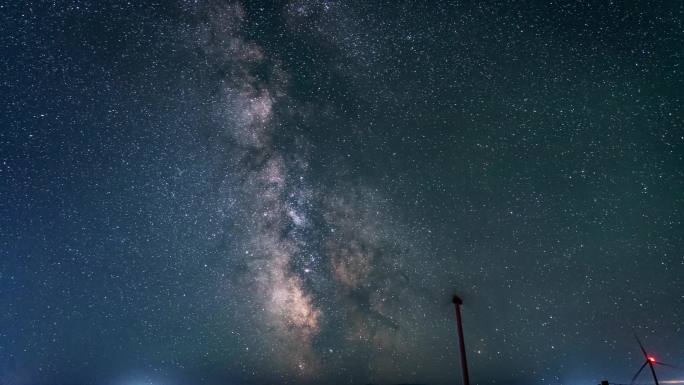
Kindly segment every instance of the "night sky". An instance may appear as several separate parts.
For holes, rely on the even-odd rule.
[[[517,1],[342,1],[236,2],[232,0],[106,1],[0,1],[0,385],[384,384],[461,384],[452,293],[461,295],[472,384],[596,384],[602,379],[627,384],[644,360],[633,334],[661,361],[684,367],[684,5],[681,1],[597,2]],[[684,371],[659,367],[660,379],[684,380]]]

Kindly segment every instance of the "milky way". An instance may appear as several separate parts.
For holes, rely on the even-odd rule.
[[[287,103],[290,114],[299,107],[287,96],[288,76],[264,49],[243,39],[238,33],[245,11],[238,3],[230,4],[217,3],[199,10],[199,17],[208,19],[200,29],[204,36],[201,48],[215,60],[211,64],[217,74],[221,73],[212,110],[218,124],[216,128],[230,144],[229,165],[225,177],[230,184],[239,186],[234,193],[240,207],[238,221],[243,226],[244,238],[240,246],[244,250],[246,289],[242,294],[257,307],[253,321],[265,328],[260,343],[276,346],[271,354],[276,362],[275,369],[310,381],[321,371],[320,346],[315,346],[318,335],[327,327],[338,329],[343,344],[370,344],[379,350],[394,348],[398,325],[393,315],[398,297],[404,296],[408,275],[403,272],[402,261],[407,255],[408,247],[401,248],[396,234],[390,234],[395,225],[389,220],[390,210],[380,205],[381,197],[359,184],[332,189],[310,183],[306,137],[296,137],[293,146],[286,153],[278,143],[280,131],[286,129],[277,111],[280,104]],[[390,369],[378,368],[385,377],[395,370],[393,365],[387,365]]]

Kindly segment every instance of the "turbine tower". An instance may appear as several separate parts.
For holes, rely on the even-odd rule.
[[[460,297],[454,294],[452,301],[455,306],[457,328],[459,340],[460,356],[462,369],[463,381],[463,385],[470,385],[468,371],[466,355],[462,324],[461,313],[460,307],[463,302]]]

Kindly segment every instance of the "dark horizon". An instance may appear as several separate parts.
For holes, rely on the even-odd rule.
[[[684,367],[684,151],[682,2],[523,2],[294,0],[278,2],[223,0],[117,1],[71,0],[64,2],[10,2],[1,6],[0,223],[0,385],[68,384],[92,381],[108,385],[257,384],[461,384],[461,370],[452,295],[461,295],[465,343],[471,384],[571,385],[628,382],[644,361],[634,333],[658,360]],[[662,380],[684,380],[683,373],[658,367]]]

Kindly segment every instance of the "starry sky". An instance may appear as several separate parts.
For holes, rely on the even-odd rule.
[[[223,0],[118,1],[67,0],[48,2],[0,1],[0,385],[367,384],[461,384],[452,294],[461,295],[471,381],[475,384],[593,384],[602,379],[627,384],[643,361],[633,333],[662,361],[684,367],[684,74],[684,3],[677,1],[490,1],[360,1],[304,0],[266,2]],[[660,379],[679,380],[684,372],[660,367]]]

